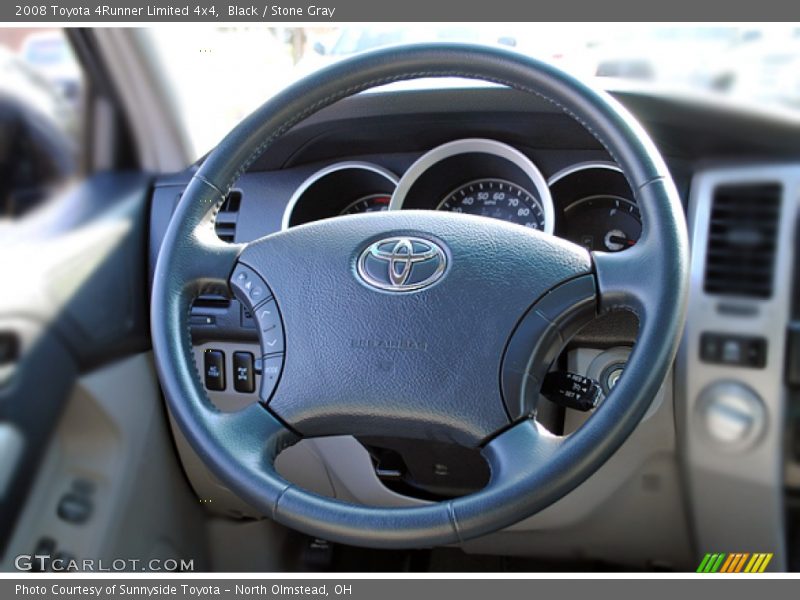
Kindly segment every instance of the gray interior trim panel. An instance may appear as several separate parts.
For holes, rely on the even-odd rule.
[[[689,216],[692,253],[689,309],[685,333],[678,359],[678,424],[683,436],[684,457],[691,496],[698,551],[756,551],[775,552],[775,569],[786,570],[782,468],[784,419],[786,392],[783,381],[785,351],[783,342],[790,313],[790,286],[778,284],[791,281],[794,257],[792,252],[800,188],[800,165],[763,166],[723,168],[699,172],[693,180]],[[710,212],[715,188],[719,185],[777,183],[783,188],[774,266],[774,296],[763,300],[710,295],[703,291]],[[753,390],[762,399],[765,409],[765,431],[758,441],[746,448],[732,448],[711,440],[698,412],[702,393],[709,385],[720,381],[735,382]],[[760,369],[711,364],[700,361],[700,337],[705,331],[763,337],[770,340],[765,368]],[[720,302],[749,306],[754,312],[749,316],[724,315],[717,309]]]

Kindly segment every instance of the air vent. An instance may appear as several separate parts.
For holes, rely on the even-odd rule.
[[[204,294],[199,296],[194,300],[192,312],[204,312],[216,309],[227,309],[231,302],[229,297],[213,294]]]
[[[215,230],[219,238],[226,242],[234,242],[239,209],[242,197],[242,193],[237,190],[233,190],[228,195],[216,217],[215,226]]]
[[[704,288],[706,293],[757,298],[769,298],[772,294],[775,251],[777,240],[781,198],[781,188],[779,184],[721,185],[714,190],[709,225]]]

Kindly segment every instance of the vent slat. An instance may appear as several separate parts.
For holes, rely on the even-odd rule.
[[[226,309],[230,305],[231,301],[228,297],[214,294],[204,294],[199,296],[194,300],[193,307],[194,312],[200,311],[208,309]]]
[[[773,290],[773,275],[781,196],[781,187],[777,184],[720,185],[714,192],[709,222],[704,289],[707,293],[762,298],[771,297]]]
[[[231,243],[235,241],[237,221],[238,221],[238,212],[241,206],[242,194],[239,190],[232,190],[228,195],[222,205],[219,212],[216,217],[215,226],[215,230],[219,238],[223,241]]]

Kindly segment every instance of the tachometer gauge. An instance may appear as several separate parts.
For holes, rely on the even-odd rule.
[[[373,212],[378,212],[388,210],[391,197],[385,194],[373,194],[358,199],[350,204],[342,210],[341,215],[346,215]]]
[[[436,209],[459,213],[464,213],[500,219],[534,229],[545,231],[545,214],[541,201],[524,188],[511,182],[494,178],[484,178],[461,185],[446,197]]]
[[[609,252],[618,252],[634,245],[639,238],[642,226],[639,210],[635,203],[622,197],[607,195],[598,195],[580,199],[567,206],[564,211],[566,225],[564,233],[566,238],[588,249]]]

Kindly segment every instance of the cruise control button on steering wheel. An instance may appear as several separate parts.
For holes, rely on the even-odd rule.
[[[274,392],[283,368],[283,358],[285,350],[285,336],[283,324],[276,299],[270,287],[258,272],[239,262],[230,278],[230,287],[235,296],[254,317],[259,334],[262,357],[260,397],[263,404],[268,403]]]

